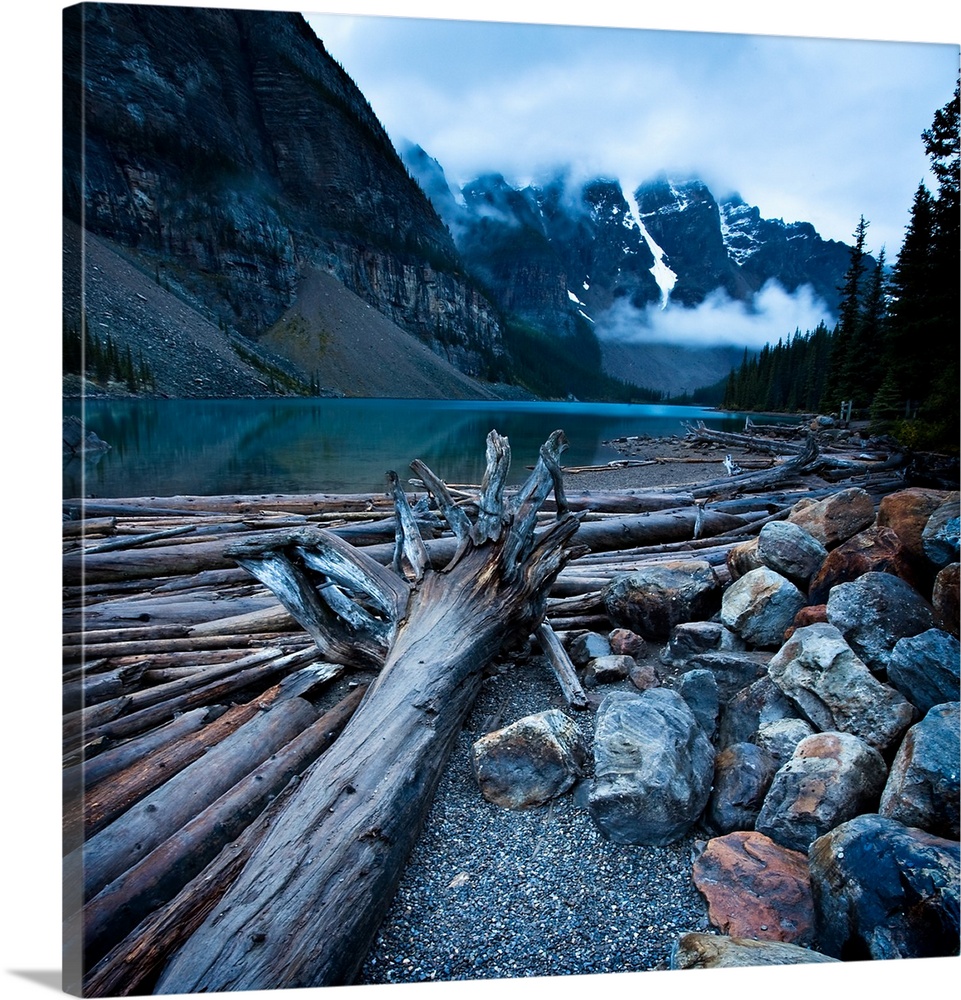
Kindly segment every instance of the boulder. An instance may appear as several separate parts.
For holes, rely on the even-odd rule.
[[[954,493],[949,496],[931,515],[922,533],[922,542],[925,555],[932,565],[939,569],[953,562],[959,562],[959,538],[961,538],[961,512],[959,512],[959,493]]]
[[[922,720],[908,730],[893,762],[880,802],[878,812],[907,826],[919,828],[937,836],[955,840],[961,838],[959,823],[961,800],[959,793],[959,757],[961,753],[959,701],[933,706]]]
[[[796,748],[801,741],[815,732],[808,722],[798,718],[786,718],[763,723],[759,726],[753,739],[757,746],[768,754],[774,761],[777,769],[784,765],[793,755]]]
[[[700,670],[708,670],[714,675],[720,700],[723,704],[741,690],[766,675],[771,654],[767,652],[746,650],[727,652],[707,652],[690,658],[685,665],[685,671]]]
[[[627,678],[636,665],[636,661],[631,656],[610,654],[606,656],[597,657],[589,662],[584,675],[584,686],[591,687],[603,684],[612,684]]]
[[[923,714],[936,705],[958,699],[961,685],[961,644],[953,635],[935,628],[899,640],[892,651],[887,665],[888,681],[894,687]]]
[[[847,643],[839,630],[831,624],[815,624],[797,630],[769,662],[768,673],[772,680],[803,716],[818,730],[847,732],[859,737],[883,753],[897,743],[915,718],[915,709],[899,692],[878,681]]]
[[[608,636],[611,653],[615,655],[625,655],[638,659],[644,657],[647,652],[647,645],[643,637],[628,629],[618,628],[611,631]]]
[[[935,626],[934,609],[904,580],[886,573],[867,572],[856,580],[833,587],[827,602],[828,622],[839,630],[858,655],[870,669],[883,676],[892,650],[900,639],[918,634]]]
[[[574,638],[568,651],[571,661],[578,667],[586,667],[591,660],[598,657],[610,655],[612,651],[609,639],[605,636],[595,632],[586,632]]]
[[[890,573],[901,578],[917,589],[919,582],[913,564],[895,531],[888,527],[872,526],[856,535],[830,552],[811,581],[807,596],[812,604],[826,604],[831,589],[836,585],[854,580],[868,572]]]
[[[762,527],[757,540],[757,555],[762,563],[793,582],[802,590],[807,591],[811,579],[819,570],[827,555],[827,548],[799,525],[789,521],[772,521]]]
[[[589,794],[589,810],[601,834],[612,842],[626,844],[665,845],[685,835],[698,820],[708,800],[713,774],[714,750],[680,694],[662,687],[639,693],[614,691],[605,696],[598,709],[594,745],[595,774]]]
[[[574,722],[558,709],[552,709],[520,720],[502,729],[484,736],[472,745],[472,759],[474,772],[484,798],[497,805],[511,809],[521,809],[539,806],[569,790],[584,773],[588,758],[582,735]]]
[[[807,737],[798,744],[790,760],[777,771],[757,819],[756,829],[784,846],[806,853],[812,841],[846,820],[876,809],[887,775],[885,763],[879,752],[857,737],[843,732],[823,732]]]
[[[724,748],[715,757],[714,785],[704,816],[705,825],[716,834],[727,834],[736,831],[753,830],[764,800],[777,769],[774,759],[764,750],[752,743],[741,742]],[[727,933],[741,933],[732,929],[721,928]]]
[[[722,707],[718,730],[717,745],[723,747],[736,743],[752,741],[761,726],[780,719],[798,718],[797,708],[768,676],[764,676],[739,692]]]
[[[739,635],[746,642],[757,647],[774,648],[781,644],[785,632],[806,600],[798,588],[786,578],[766,567],[750,571],[732,584],[724,593],[721,604],[720,621]]]
[[[695,669],[685,673],[678,679],[678,692],[684,700],[709,740],[713,740],[717,730],[720,707],[717,682],[713,673],[705,669]]]
[[[731,547],[726,556],[726,567],[733,582],[747,573],[764,565],[758,554],[758,538],[754,538]]]
[[[785,942],[801,945],[812,945],[814,937],[814,910],[808,871],[807,854],[784,848],[763,834],[753,831],[740,831],[710,840],[693,865],[693,881],[708,903],[708,920],[723,933],[733,937]]]
[[[706,652],[743,650],[747,646],[735,633],[719,622],[713,621],[692,621],[679,623],[674,629],[669,642],[661,652],[660,659],[664,664],[682,664],[691,657]]]
[[[922,534],[929,518],[945,499],[945,493],[940,490],[914,487],[889,494],[882,498],[878,507],[877,524],[894,530],[915,565],[921,567],[926,561],[923,545]]]
[[[959,876],[961,872],[961,849],[957,842],[940,838],[880,815],[870,814],[855,817],[814,841],[808,854],[818,945],[823,952],[844,960],[923,958],[959,955]]]
[[[835,547],[871,525],[875,519],[874,505],[869,493],[858,487],[852,487],[837,492],[819,501],[801,500],[792,509],[788,516],[788,521],[802,528],[829,550]]]
[[[961,604],[961,582],[959,582],[959,572],[961,564],[954,562],[942,568],[936,575],[932,591],[931,601],[938,626],[956,637],[959,637],[959,604]]]
[[[679,622],[710,619],[720,607],[721,585],[711,565],[703,560],[679,560],[665,563],[654,564],[615,578],[603,592],[603,599],[609,617],[617,627],[629,629],[652,641],[667,642],[673,629]]]
[[[737,968],[761,966],[774,966],[815,963],[837,963],[837,959],[795,944],[728,937],[705,933],[687,932],[676,941],[672,949],[669,962],[671,970],[719,968]]]

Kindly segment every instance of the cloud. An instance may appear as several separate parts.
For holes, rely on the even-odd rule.
[[[758,349],[781,338],[789,339],[798,328],[803,333],[815,329],[822,320],[831,328],[835,322],[826,306],[808,285],[790,294],[777,282],[768,280],[750,304],[730,299],[721,289],[716,291],[697,307],[687,308],[669,305],[664,311],[653,305],[641,310],[622,300],[596,319],[595,329],[598,337],[605,340],[632,343],[679,343],[691,346],[732,346]]]
[[[310,17],[313,24],[362,89],[393,139],[410,138],[438,160],[455,184],[494,170],[519,183],[569,164],[572,179],[595,176],[646,178],[663,170],[675,176],[698,175],[717,193],[736,190],[765,217],[811,222],[824,238],[848,242],[862,213],[871,223],[871,251],[886,245],[891,260],[900,245],[917,184],[929,171],[920,135],[954,90],[958,52],[956,45],[800,38],[388,18],[362,18],[363,30],[344,31],[339,17]]]

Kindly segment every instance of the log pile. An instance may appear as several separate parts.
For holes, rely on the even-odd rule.
[[[468,709],[484,669],[508,637],[539,645],[572,710],[588,704],[557,634],[598,627],[604,620],[603,591],[614,578],[652,561],[694,556],[709,561],[723,579],[728,551],[806,498],[816,499],[838,489],[818,473],[845,471],[876,499],[905,485],[886,465],[850,467],[837,457],[826,462],[813,438],[805,439],[784,462],[691,487],[565,495],[559,460],[563,438],[551,438],[524,488],[505,489],[506,442],[491,435],[485,484],[449,488],[419,462],[406,489],[394,477],[384,495],[132,498],[65,502],[63,529],[64,603],[63,686],[65,989],[98,996],[226,988],[245,988],[228,979],[204,979],[191,959],[164,973],[255,859],[272,858],[271,838],[302,785],[337,781],[329,805],[341,827],[362,823],[361,854],[340,860],[358,886],[323,927],[363,909],[363,894],[378,902],[333,952],[350,952],[352,967],[311,970],[292,957],[289,980],[242,982],[252,987],[350,982],[403,867],[405,851],[393,848],[400,816],[414,838],[444,757],[443,746],[410,747],[399,718],[413,709],[443,745]],[[428,772],[422,795],[386,800],[385,812],[358,817],[351,811],[368,776],[346,773],[364,743],[337,739],[361,705],[372,721],[361,727],[385,738],[396,731],[398,760],[409,750]],[[403,660],[440,646],[462,647],[451,670],[465,668],[461,686],[442,695],[458,708],[448,718],[423,679],[395,690],[390,680],[410,671]],[[487,601],[502,625],[489,637],[475,617]],[[268,943],[251,915],[242,950]],[[462,604],[449,622],[435,610]]]

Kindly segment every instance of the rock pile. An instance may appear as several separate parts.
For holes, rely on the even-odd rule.
[[[784,521],[767,523],[757,538],[729,549],[726,581],[705,561],[658,563],[614,580],[602,596],[612,632],[569,635],[566,644],[597,712],[593,748],[565,744],[563,714],[553,710],[518,722],[477,742],[475,761],[482,788],[497,787],[501,803],[513,809],[545,800],[544,761],[550,761],[552,795],[577,787],[601,835],[618,844],[664,845],[693,831],[704,837],[691,872],[719,935],[684,934],[674,948],[672,967],[938,956],[959,954],[959,701],[959,493],[907,488],[875,504],[855,486],[816,502],[801,501]],[[507,760],[504,770],[492,776],[492,759]],[[529,776],[530,787],[506,789]],[[652,665],[647,648],[661,650]]]

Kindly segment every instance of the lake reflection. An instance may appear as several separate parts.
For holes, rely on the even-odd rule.
[[[478,483],[484,473],[486,435],[494,428],[510,439],[513,461],[509,483],[521,483],[552,430],[562,427],[571,443],[562,461],[569,466],[607,463],[619,456],[600,442],[624,435],[666,436],[683,433],[683,422],[702,419],[711,427],[733,430],[743,428],[743,415],[723,414],[695,407],[614,404],[371,399],[282,399],[270,400],[87,400],[85,424],[112,448],[83,467],[76,461],[64,464],[63,497],[96,496],[108,497],[321,492],[379,492],[385,489],[385,472],[395,469],[404,481],[411,461],[418,457],[449,483]],[[81,414],[80,400],[64,401],[63,415]]]

